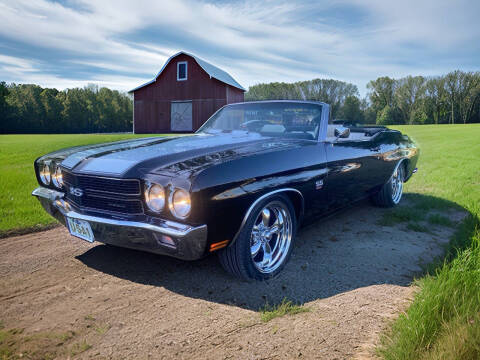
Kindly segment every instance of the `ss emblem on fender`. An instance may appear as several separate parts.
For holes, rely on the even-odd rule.
[[[69,193],[75,196],[79,197],[83,196],[83,190],[79,188],[74,187],[70,187],[69,191],[71,192]]]

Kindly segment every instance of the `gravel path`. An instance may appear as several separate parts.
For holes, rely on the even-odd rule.
[[[377,224],[384,210],[362,203],[325,220],[301,229],[291,260],[279,277],[266,283],[246,283],[232,278],[223,271],[214,256],[192,263],[130,250],[90,244],[71,237],[64,228],[0,240],[0,318],[5,329],[24,329],[22,336],[71,333],[60,345],[46,341],[18,341],[15,351],[42,354],[49,352],[60,358],[67,358],[75,354],[77,343],[89,343],[75,358],[214,358],[257,359],[297,357],[335,359],[371,357],[379,334],[388,322],[407,306],[413,292],[409,284],[416,273],[436,255],[441,255],[441,244],[447,242],[453,229],[437,226],[428,233],[410,231],[402,224],[386,228]],[[261,322],[258,309],[266,303],[279,303],[283,298],[306,304],[309,312],[277,318],[267,323]],[[463,213],[448,213],[451,219],[460,220]]]

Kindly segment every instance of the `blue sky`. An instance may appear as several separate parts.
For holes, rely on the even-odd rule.
[[[304,1],[217,1],[69,0],[59,1],[35,0],[0,0],[0,81],[38,84],[59,89],[82,86],[92,83],[121,90],[129,90],[151,79],[158,71],[169,56],[181,50],[193,53],[226,70],[245,87],[261,82],[305,80],[315,78],[333,78],[354,83],[358,86],[361,96],[366,94],[365,86],[368,81],[386,75],[397,78],[408,75],[438,75],[457,69],[472,71],[480,71],[480,0],[397,1],[372,0]]]

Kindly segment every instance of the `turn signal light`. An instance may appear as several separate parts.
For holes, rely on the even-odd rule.
[[[211,244],[210,247],[210,252],[218,250],[227,246],[229,241],[230,240],[225,240],[223,241]]]

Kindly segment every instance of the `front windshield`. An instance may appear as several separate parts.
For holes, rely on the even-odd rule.
[[[198,131],[198,133],[221,133],[240,132],[257,133],[263,136],[276,137],[287,137],[311,140],[317,140],[320,126],[322,106],[319,104],[288,102],[265,102],[263,103],[250,103],[234,104],[226,106],[212,116]]]

